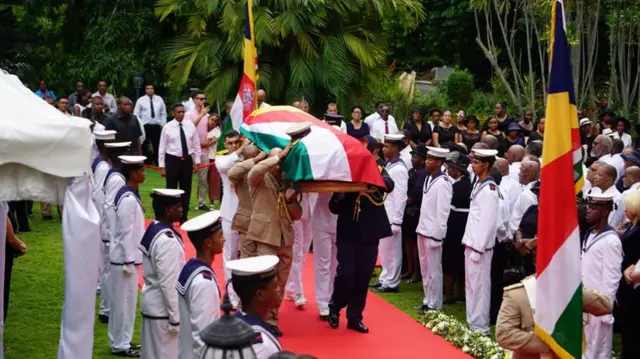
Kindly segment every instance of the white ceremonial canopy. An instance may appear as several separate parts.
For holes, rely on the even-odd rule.
[[[58,353],[58,359],[91,359],[93,355],[93,337],[95,313],[96,287],[100,257],[99,215],[91,199],[90,162],[92,140],[89,121],[83,118],[71,117],[61,113],[25,87],[17,77],[0,71],[0,161],[0,220],[6,224],[6,202],[14,200],[32,200],[64,205],[62,232],[64,252],[65,296],[62,317],[60,343]],[[6,240],[4,226],[0,225],[0,262],[4,261]],[[4,275],[0,275],[0,298],[3,297]],[[2,337],[2,306],[0,306],[0,341]],[[1,359],[4,351],[0,351]]]

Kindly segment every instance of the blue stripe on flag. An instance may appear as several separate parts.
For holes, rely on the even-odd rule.
[[[553,42],[553,48],[551,66],[549,78],[549,94],[567,92],[569,93],[569,103],[576,105],[574,89],[574,85],[572,77],[572,69],[570,57],[570,47],[566,36],[566,32],[564,26],[564,11],[562,2],[556,0],[555,5],[556,9],[555,20],[555,30]]]
[[[245,38],[250,41],[252,40],[249,16],[249,6],[251,6],[252,1],[247,1],[247,2],[244,9],[245,14],[244,29],[245,34]]]

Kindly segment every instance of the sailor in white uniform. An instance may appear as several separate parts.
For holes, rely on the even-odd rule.
[[[232,270],[232,279],[236,292],[240,297],[242,304],[242,310],[234,314],[252,326],[256,334],[252,347],[258,359],[268,359],[273,353],[281,352],[282,348],[278,340],[271,332],[271,327],[265,320],[269,315],[271,309],[278,306],[280,301],[276,271],[276,267],[279,261],[279,257],[272,255],[265,255],[256,257],[246,258],[228,262],[226,266]]]
[[[309,204],[313,211],[311,222],[313,249],[315,292],[316,301],[320,317],[324,319],[329,316],[329,304],[333,291],[333,287],[337,266],[337,249],[336,245],[337,225],[337,216],[329,211],[329,204],[333,193],[309,193]]]
[[[223,220],[219,211],[212,211],[193,218],[182,224],[181,229],[186,232],[197,253],[195,258],[190,259],[182,268],[176,286],[179,297],[179,306],[181,322],[179,336],[179,359],[200,359],[204,345],[198,334],[210,324],[220,317],[220,298],[221,292],[214,272],[211,265],[216,255],[223,253],[223,231],[222,226]]]
[[[116,131],[111,130],[107,131],[95,131],[93,135],[95,139],[95,145],[99,152],[98,156],[92,161],[92,199],[100,217],[101,255],[103,259],[99,266],[98,289],[100,296],[99,320],[103,323],[108,323],[109,310],[107,298],[108,291],[105,282],[107,275],[109,266],[108,257],[108,245],[109,239],[103,226],[104,212],[103,206],[104,198],[104,193],[103,188],[106,175],[111,168],[110,162],[107,149],[105,146],[106,142],[115,140]],[[102,290],[103,286],[105,289],[104,293]],[[117,153],[120,155],[125,153]]]
[[[466,225],[462,243],[465,247],[465,277],[466,315],[469,326],[474,330],[487,334],[489,333],[491,284],[491,271],[492,251],[495,244],[497,230],[496,226],[499,209],[499,188],[495,181],[489,175],[489,171],[494,162],[498,151],[487,149],[473,149],[472,168],[477,180],[472,191],[469,215]]]
[[[300,205],[302,209],[302,214],[301,218],[293,222],[294,238],[294,242],[292,250],[292,264],[287,283],[285,288],[286,298],[294,301],[295,305],[300,308],[306,304],[307,300],[304,294],[302,271],[304,262],[309,251],[312,240],[311,220],[312,216],[312,208],[309,201],[309,195],[302,192],[301,197]]]
[[[145,231],[144,212],[138,192],[138,186],[145,181],[144,156],[120,156],[122,176],[126,179],[125,185],[117,191],[112,207],[107,210],[114,211],[114,223],[109,250],[110,267],[111,309],[108,326],[109,344],[113,354],[126,357],[138,357],[139,353],[131,344],[135,322],[136,312],[138,276],[136,266],[142,264],[142,253],[138,248]]]
[[[386,134],[384,138],[383,154],[387,162],[385,169],[395,184],[393,191],[388,194],[384,203],[385,209],[391,225],[392,236],[381,239],[379,245],[379,251],[382,267],[382,271],[379,277],[378,285],[375,285],[380,292],[397,292],[399,288],[402,263],[402,225],[407,198],[408,176],[408,170],[406,166],[399,156],[401,149],[404,148],[404,134]]]
[[[587,203],[586,220],[592,226],[585,234],[586,238],[583,242],[582,253],[582,283],[584,287],[594,290],[607,297],[611,301],[615,300],[616,294],[622,275],[621,268],[623,255],[622,250],[622,244],[617,234],[608,223],[608,218],[614,204],[614,195],[609,193],[587,195]],[[614,318],[612,314],[596,317],[585,314],[585,333],[587,348],[583,359],[606,359],[611,358],[612,348]]]
[[[614,204],[613,209],[609,215],[609,225],[615,228],[621,223],[623,223],[626,218],[624,211],[624,198],[615,185],[617,171],[614,166],[607,164],[602,164],[598,169],[595,176],[593,185],[600,191],[592,191],[591,194],[600,193],[610,195],[612,196]]]
[[[239,248],[239,232],[232,228],[233,218],[237,210],[239,201],[236,189],[232,188],[229,176],[229,170],[237,163],[243,160],[242,153],[245,147],[250,142],[246,139],[242,140],[239,132],[233,130],[224,134],[224,146],[228,153],[222,156],[215,156],[216,167],[221,177],[223,188],[223,194],[220,209],[222,220],[222,229],[224,238],[223,263],[237,259]],[[231,285],[228,288],[232,304],[235,308],[240,303]],[[231,272],[224,268],[225,283],[229,281],[231,277]]]
[[[182,215],[182,197],[185,191],[177,189],[154,189],[151,194],[155,220],[150,223],[138,247],[143,252],[143,274],[144,282],[141,299],[142,323],[141,357],[151,359],[163,358],[174,359],[178,357],[178,334],[180,322],[178,295],[175,286],[185,261],[184,247],[183,240],[180,234],[174,230],[173,223],[179,221]]]
[[[442,257],[442,247],[447,231],[447,224],[451,206],[451,201],[453,194],[453,187],[449,176],[443,173],[441,169],[449,150],[435,147],[427,147],[427,158],[425,162],[425,168],[429,175],[425,181],[418,225],[416,231],[418,235],[417,243],[424,296],[420,311],[425,312],[429,310],[441,310],[443,303],[443,280]]]

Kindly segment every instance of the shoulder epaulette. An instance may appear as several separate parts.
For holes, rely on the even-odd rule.
[[[203,277],[204,278],[208,280],[212,280],[213,278],[212,273],[208,271],[202,271],[201,273]]]
[[[496,185],[492,183],[493,184],[489,184],[489,186],[490,190],[495,191],[496,189]]]
[[[513,284],[506,287],[504,287],[503,291],[505,292],[516,289],[525,287],[524,286],[524,284],[520,282],[519,283]]]
[[[167,231],[164,233],[167,237],[174,238],[174,236],[172,231]]]
[[[256,334],[251,343],[252,344],[259,344],[263,343],[262,333],[257,333]]]

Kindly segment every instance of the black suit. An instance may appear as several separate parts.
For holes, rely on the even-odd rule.
[[[339,313],[341,309],[347,307],[347,318],[349,323],[357,323],[363,320],[362,312],[365,308],[369,282],[377,260],[379,239],[392,236],[391,227],[384,206],[374,204],[364,196],[360,197],[360,212],[356,214],[356,204],[360,193],[335,193],[332,198],[329,205],[331,212],[338,215],[336,244],[338,265],[335,278],[334,289],[329,307],[332,313]],[[387,190],[380,189],[371,195],[375,198],[382,198],[385,192],[391,192],[394,187],[393,181],[383,168],[382,174]]]

